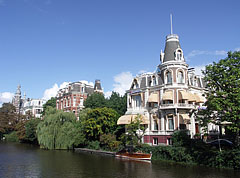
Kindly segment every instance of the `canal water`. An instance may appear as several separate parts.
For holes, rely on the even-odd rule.
[[[187,166],[157,161],[153,161],[152,163],[131,161],[118,159],[110,156],[100,155],[85,153],[75,153],[71,151],[56,151],[42,150],[35,146],[24,144],[0,142],[0,178],[24,177],[31,178],[39,177],[54,178],[73,178],[77,177],[82,178],[135,178],[153,178],[157,177],[162,178],[235,178],[240,177],[240,172],[231,170],[218,169],[214,169],[196,166]]]

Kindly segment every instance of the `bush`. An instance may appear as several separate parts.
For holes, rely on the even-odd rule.
[[[7,134],[5,135],[6,141],[13,142],[19,142],[19,140],[16,132],[14,131],[9,134]]]
[[[121,143],[120,141],[116,141],[116,136],[112,134],[104,134],[100,136],[100,142],[102,147],[107,150],[114,151],[119,151],[120,147],[121,147]]]
[[[173,146],[188,146],[191,141],[190,136],[191,135],[189,135],[187,130],[182,130],[174,132],[174,134],[172,136]]]
[[[100,142],[98,141],[92,141],[88,143],[87,148],[90,149],[99,150],[100,148]]]

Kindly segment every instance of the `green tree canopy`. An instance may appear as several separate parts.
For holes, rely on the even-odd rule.
[[[146,129],[142,123],[143,121],[143,119],[141,115],[138,115],[134,118],[132,118],[131,123],[127,125],[126,124],[126,128],[127,132],[122,135],[122,140],[125,145],[129,145],[136,146],[140,144],[141,144],[142,140],[143,137]]]
[[[46,114],[44,120],[38,124],[37,129],[37,133],[38,141],[40,145],[42,148],[51,149],[72,149],[75,143],[75,142],[77,131],[75,124],[76,124],[76,118],[74,114],[72,113],[65,112],[51,108],[46,109]]]
[[[89,108],[93,109],[98,108],[102,108],[107,106],[107,101],[104,96],[103,94],[99,93],[93,93],[92,95],[88,96],[88,97],[84,102],[84,104],[85,108]]]
[[[8,103],[3,103],[2,107],[0,109],[0,139],[2,138],[3,134],[7,134],[13,131],[14,131],[15,128],[17,123],[18,123],[18,115],[16,114],[16,110],[14,106],[12,104]]]
[[[204,73],[205,77],[205,81],[207,82],[207,88],[210,90],[207,94],[207,101],[205,104],[207,107],[205,114],[208,117],[204,117],[206,120],[210,118],[212,122],[216,122],[216,123],[224,121],[228,121],[232,123],[229,128],[235,135],[235,143],[239,146],[239,141],[238,137],[240,129],[240,52],[229,52],[227,58],[223,59],[218,62],[213,62],[213,64],[207,65]]]
[[[43,110],[42,115],[45,115],[45,113],[48,107],[56,108],[56,97],[53,97],[47,101],[43,106]]]
[[[118,112],[119,115],[124,115],[127,109],[127,95],[125,94],[124,96],[120,96],[120,94],[116,92],[112,92],[111,96],[110,97],[107,101],[107,107],[111,108]]]
[[[119,116],[117,112],[114,110],[113,109],[104,107],[105,108],[100,108],[92,109],[88,110],[86,114],[84,114],[80,115],[80,122],[82,126],[82,130],[87,140],[92,141],[97,140],[99,141],[101,133],[102,134],[114,133],[117,127],[117,120]]]

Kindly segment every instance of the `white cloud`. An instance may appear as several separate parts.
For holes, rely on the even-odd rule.
[[[227,55],[227,51],[221,50],[217,50],[213,53],[216,55],[220,55],[225,56]]]
[[[0,93],[0,105],[1,107],[2,103],[6,103],[11,102],[14,95],[14,93],[6,92],[2,92],[4,93]]]
[[[240,51],[240,47],[236,48],[235,47],[234,51]]]
[[[195,67],[195,74],[199,75],[203,75],[202,72],[202,70],[205,70],[205,66],[207,65],[201,65],[197,66],[193,66],[194,69]]]
[[[68,86],[69,82],[63,82],[62,85],[61,83],[59,87],[58,84],[55,83],[52,87],[53,88],[46,89],[44,92],[43,99],[48,100],[52,97],[55,97],[56,96],[59,89],[66,87],[67,84]]]
[[[227,55],[227,51],[222,50],[210,51],[195,50],[191,51],[186,57],[186,58],[193,57],[199,55],[220,55],[224,56]]]
[[[112,91],[106,91],[108,92],[104,92],[104,94],[105,98],[109,98],[112,94]]]
[[[114,77],[114,81],[115,83],[113,85],[114,89],[113,87],[113,91],[117,92],[121,95],[124,95],[126,90],[128,90],[130,87],[132,81],[134,77],[133,76],[131,72],[123,72],[115,76]]]

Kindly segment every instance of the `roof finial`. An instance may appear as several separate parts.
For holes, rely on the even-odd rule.
[[[170,14],[170,18],[171,28],[171,33],[169,34],[173,34],[172,21],[172,14]]]

